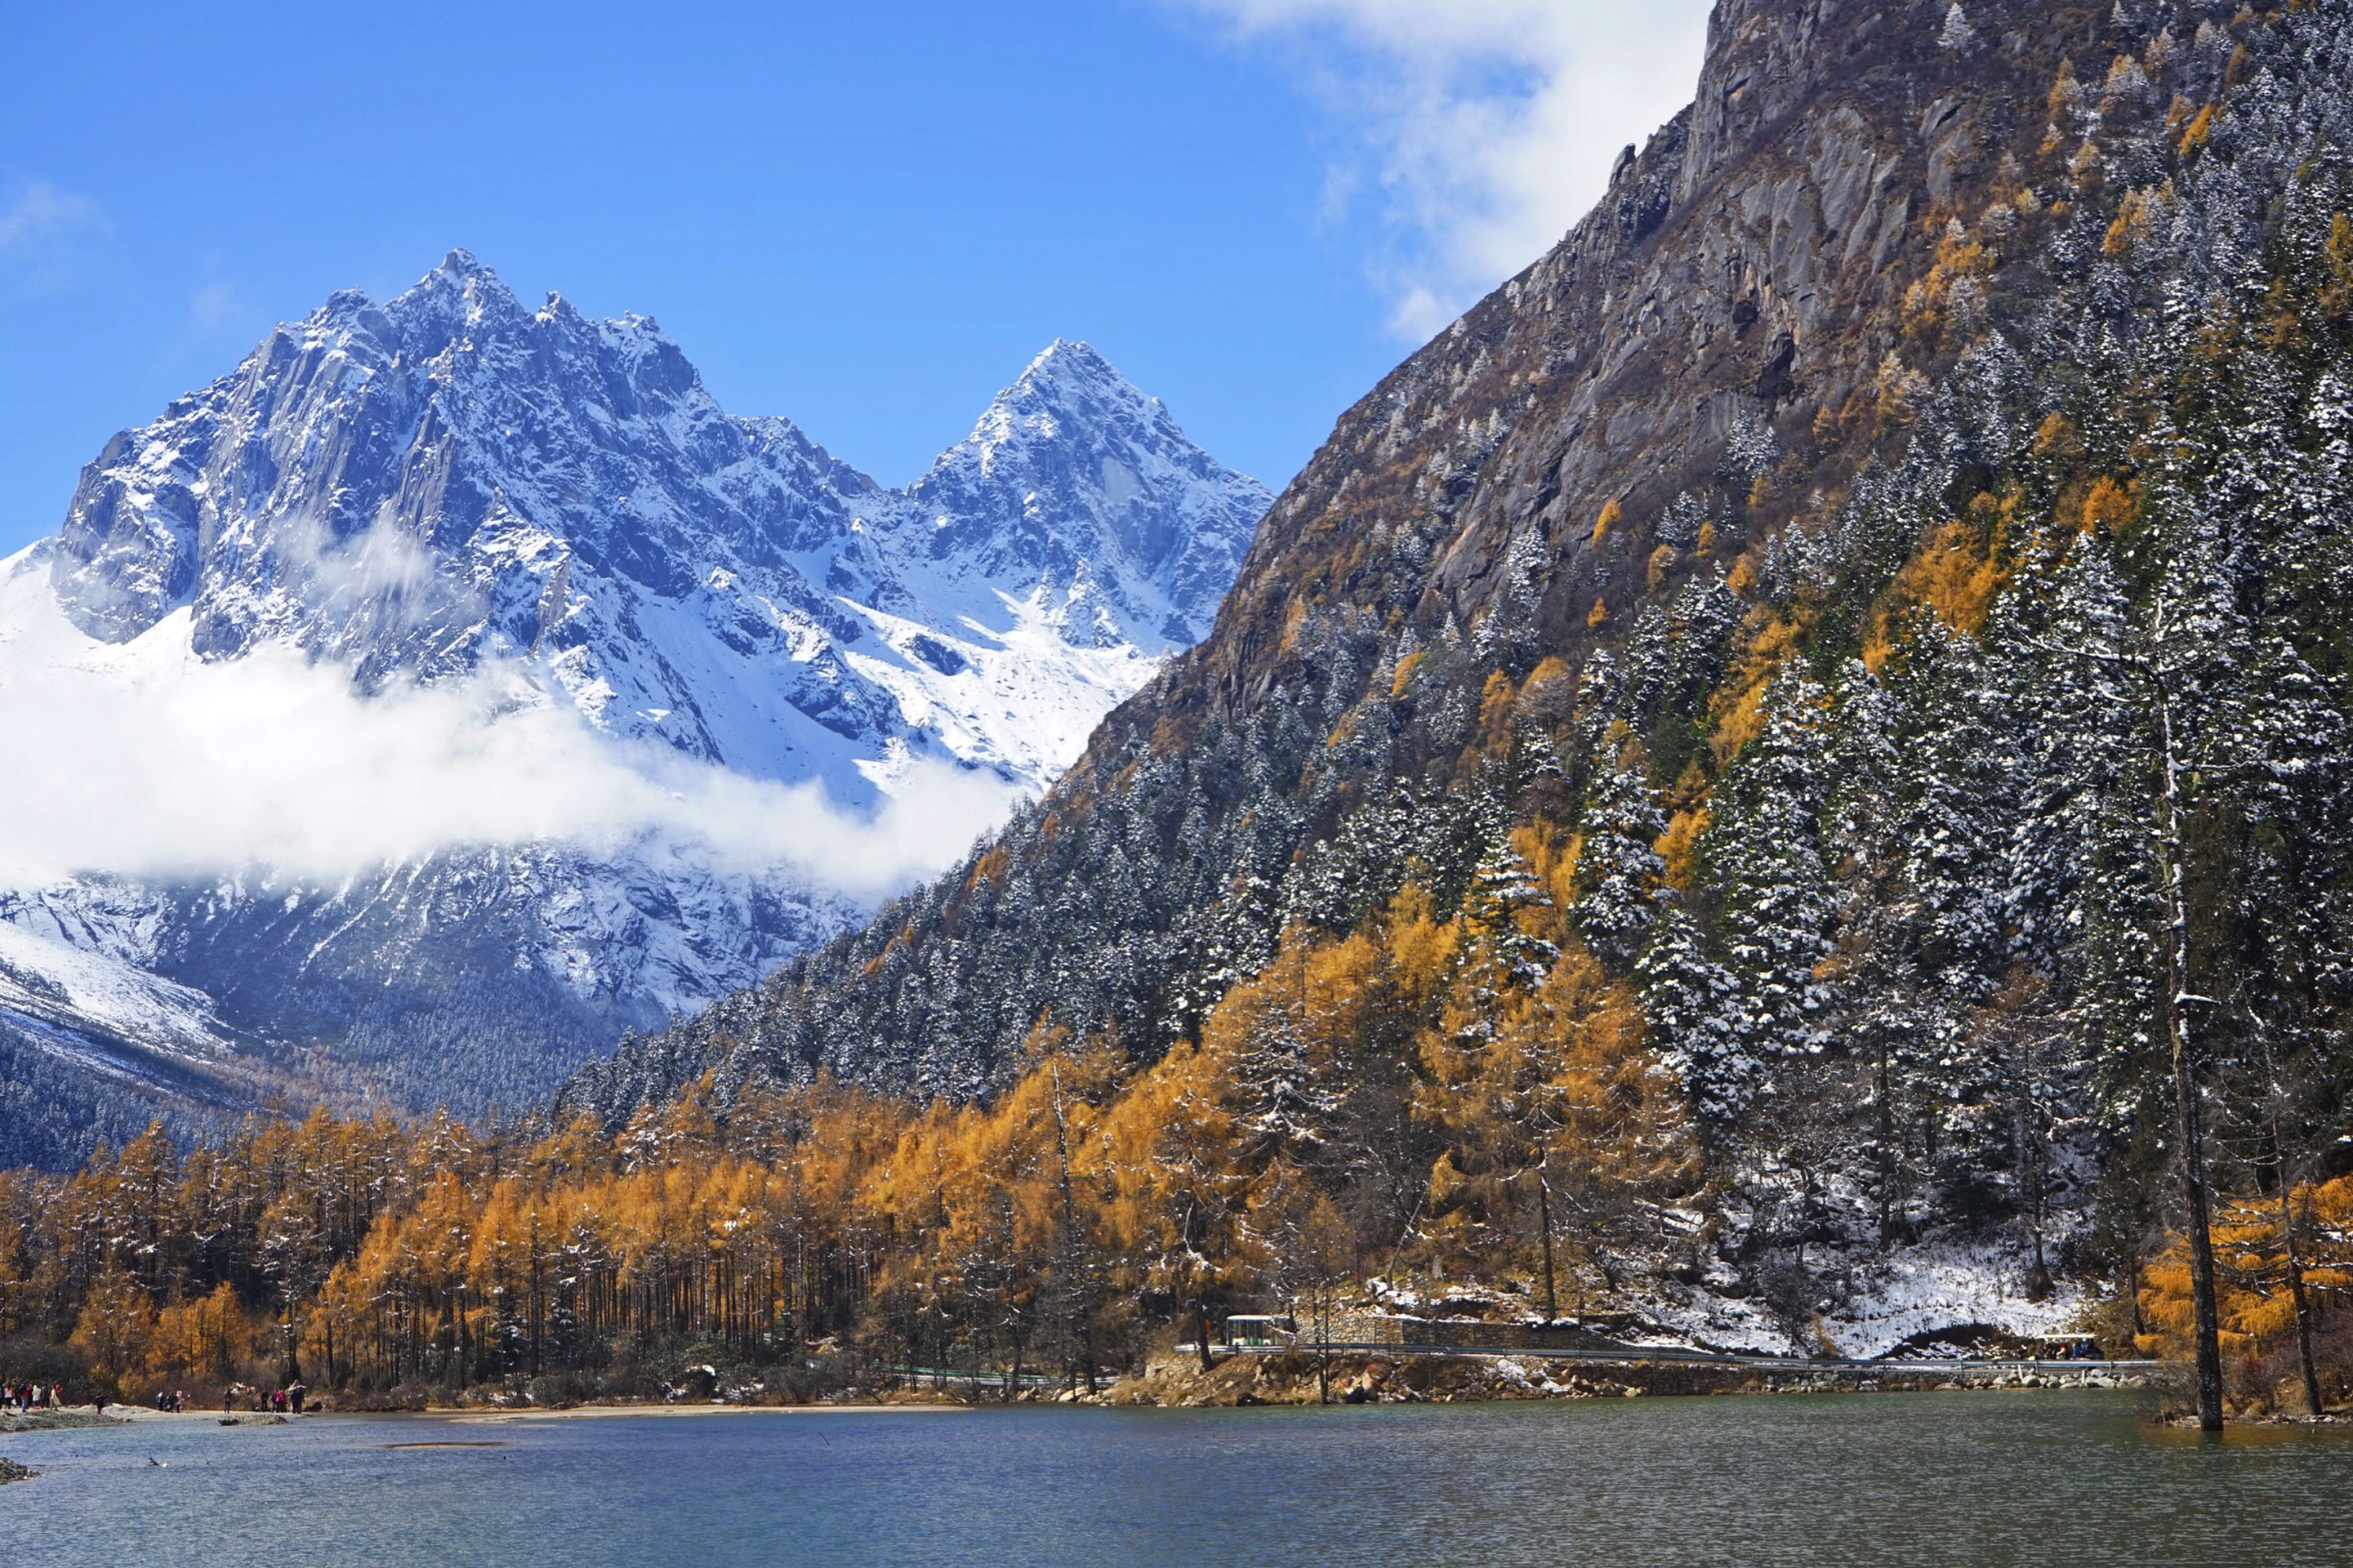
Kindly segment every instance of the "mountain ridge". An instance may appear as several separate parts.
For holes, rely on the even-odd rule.
[[[648,317],[591,323],[556,297],[534,313],[467,253],[455,252],[422,283],[383,307],[350,291],[268,341],[236,374],[174,405],[159,425],[117,436],[80,479],[50,570],[61,605],[88,636],[119,644],[146,631],[185,601],[198,658],[230,658],[268,639],[355,664],[362,680],[445,679],[501,657],[537,660],[550,688],[603,730],[765,776],[797,777],[796,755],[893,728],[916,740],[900,708],[939,704],[957,675],[910,653],[904,632],[873,618],[919,605],[943,622],[931,632],[987,654],[1031,620],[1079,649],[1165,654],[1205,624],[1266,493],[1218,467],[1089,346],[1057,340],[908,490],[891,491],[827,454],[787,419],[726,416]],[[673,668],[714,640],[788,695],[769,707],[704,716],[691,678]],[[947,752],[1040,786],[1060,763],[1042,742],[980,733]],[[841,755],[818,767],[839,797],[872,796],[872,783]],[[1135,676],[1080,662],[1068,674],[1110,689]],[[851,645],[871,650],[864,666],[842,662]]]
[[[72,679],[104,703],[292,658],[348,676],[362,715],[403,694],[477,692],[479,730],[579,723],[626,778],[649,769],[821,793],[839,832],[942,790],[971,795],[975,812],[1040,788],[1079,749],[1096,719],[1208,619],[1267,493],[1214,461],[1087,343],[1057,339],[912,486],[892,490],[835,458],[788,418],[728,416],[649,317],[590,321],[557,295],[533,310],[462,250],[390,301],[347,290],[269,335],[236,370],[111,440],[81,475],[59,534],[7,562],[0,686]],[[266,1041],[280,1058],[341,1049],[412,1102],[451,1084],[461,1109],[520,1100],[622,1026],[658,1026],[849,921],[872,889],[830,890],[821,872],[682,860],[657,841],[584,852],[563,845],[442,846],[409,862],[336,870],[225,863],[200,876],[100,864],[100,880],[16,889],[0,916],[68,945],[139,928],[141,963],[215,999],[232,1038]],[[483,969],[512,969],[507,1002],[457,1004]],[[469,1026],[522,1064],[466,1060]],[[422,1028],[418,1062],[399,1042]]]

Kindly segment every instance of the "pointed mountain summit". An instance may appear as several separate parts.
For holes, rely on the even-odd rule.
[[[1163,404],[1129,384],[1090,344],[1056,340],[992,404],[965,439],[942,456],[909,492],[931,521],[933,555],[963,554],[988,577],[1040,574],[1071,581],[1082,570],[1115,569],[1094,586],[1122,631],[1143,646],[1182,649],[1204,636],[1266,506],[1251,488],[1233,485],[1218,464],[1185,437]]]

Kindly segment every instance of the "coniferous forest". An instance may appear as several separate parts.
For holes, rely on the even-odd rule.
[[[627,1391],[704,1363],[786,1386],[908,1366],[1104,1376],[1224,1312],[1388,1304],[1609,1321],[1833,1352],[1849,1313],[1903,1258],[1958,1258],[2069,1310],[2109,1352],[2199,1361],[2211,1411],[2342,1402],[2353,1361],[2353,3],[1779,6],[1725,0],[1697,105],[1627,158],[1595,216],[1360,403],[1268,518],[1212,637],[1106,721],[1078,769],[959,868],[752,990],[584,1072],[548,1112],[493,1128],[313,1119],[183,1152],[160,1134],[0,1189],[5,1325],[128,1387],[290,1357],[328,1386]]]

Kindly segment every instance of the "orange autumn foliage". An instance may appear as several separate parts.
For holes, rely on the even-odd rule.
[[[2212,1223],[2221,1343],[2225,1357],[2242,1360],[2280,1347],[2295,1333],[2295,1312],[2287,1280],[2286,1230],[2278,1196],[2224,1196],[2216,1202]],[[2307,1295],[2321,1310],[2353,1305],[2353,1178],[2340,1178],[2325,1184],[2299,1185],[2288,1197]],[[2188,1244],[2177,1236],[2145,1270],[2138,1307],[2149,1331],[2136,1337],[2140,1354],[2171,1360],[2189,1360],[2194,1321]]]
[[[1976,525],[1956,521],[1936,529],[1897,575],[1882,598],[1862,653],[1864,663],[1875,672],[1883,668],[1899,642],[1926,617],[1955,633],[1974,637],[1982,629],[1994,598],[2007,579],[2007,572]]]
[[[1579,1289],[1603,1288],[1586,1266],[1631,1243],[1694,1179],[1694,1137],[1680,1080],[1648,1047],[1634,993],[1586,953],[1570,927],[1577,841],[1541,821],[1516,831],[1482,893],[1451,913],[1410,882],[1358,931],[1288,931],[1271,960],[1229,985],[1189,1039],[1141,1064],[1111,1039],[1039,1025],[987,1099],[915,1104],[832,1083],[744,1088],[723,1106],[710,1080],[613,1130],[583,1117],[524,1131],[315,1115],[298,1127],[262,1126],[183,1158],[154,1133],[47,1191],[0,1179],[0,1268],[43,1256],[43,1235],[121,1237],[70,1305],[77,1344],[123,1387],[301,1374],[319,1389],[525,1384],[675,1346],[756,1365],[846,1356],[996,1366],[1131,1364],[1156,1325],[1254,1302],[1279,1306],[1351,1272],[1436,1262],[1525,1275],[1536,1266],[1525,1201],[1532,1170],[1563,1203],[1555,1239]],[[234,1280],[162,1262],[142,1236],[217,1234],[243,1273]],[[1363,1152],[1409,1120],[1438,1154],[1418,1168],[1388,1168],[1368,1208]]]

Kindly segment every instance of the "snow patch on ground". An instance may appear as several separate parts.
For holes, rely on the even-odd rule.
[[[2089,1298],[2080,1286],[2060,1281],[2038,1302],[2025,1295],[2025,1261],[2015,1253],[1990,1247],[1930,1246],[1893,1254],[1885,1261],[1856,1269],[1854,1297],[1825,1319],[1823,1332],[1841,1352],[1858,1359],[1883,1356],[1915,1336],[1939,1330],[1983,1324],[2020,1337],[2061,1331],[2081,1313]]]
[[[2027,1260],[2012,1249],[1990,1244],[1931,1243],[1847,1264],[1822,1260],[1814,1266],[1828,1298],[1844,1298],[1799,1335],[1760,1299],[1730,1293],[1739,1283],[1728,1266],[1721,1266],[1700,1286],[1675,1285],[1641,1308],[1660,1331],[1636,1341],[1766,1354],[1831,1354],[1859,1360],[1882,1358],[1917,1335],[1983,1325],[2018,1337],[2063,1331],[2078,1318],[2091,1298],[2082,1286],[2060,1280],[2039,1302],[2026,1296]]]
[[[1673,1293],[1641,1302],[1641,1313],[1658,1326],[1658,1333],[1629,1335],[1630,1342],[1642,1346],[1682,1347],[1770,1355],[1806,1353],[1814,1347],[1800,1346],[1764,1305],[1755,1300],[1722,1294],[1721,1289],[1733,1283],[1727,1269],[1725,1278],[1701,1287],[1676,1287]]]

